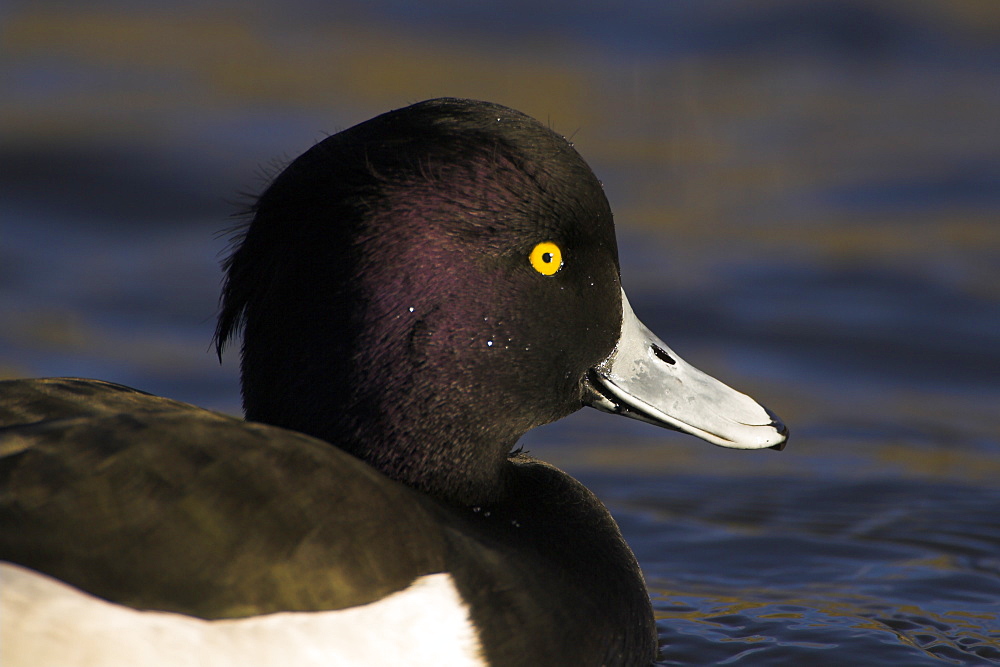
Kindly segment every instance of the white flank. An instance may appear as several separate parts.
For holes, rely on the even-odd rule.
[[[375,603],[344,610],[320,612],[284,612],[249,618],[208,621],[176,613],[141,611],[108,602],[35,571],[7,563],[0,563],[0,664],[4,667],[161,667],[172,666],[237,667],[380,666],[482,666],[481,647],[464,602],[447,573],[419,577],[412,586]]]

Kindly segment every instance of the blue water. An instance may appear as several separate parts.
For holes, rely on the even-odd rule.
[[[624,282],[638,315],[686,359],[767,404],[791,425],[792,439],[785,452],[736,452],[588,410],[527,435],[524,447],[577,475],[609,505],[643,566],[659,621],[663,664],[1000,665],[1000,120],[1000,4],[962,0],[947,3],[751,1],[580,3],[415,3],[223,2],[173,4],[96,2],[79,9],[43,2],[5,4],[0,18],[0,376],[74,375],[104,378],[226,412],[239,413],[236,358],[219,363],[209,350],[220,277],[217,265],[231,216],[279,165],[322,137],[387,109],[439,95],[480,97],[518,107],[571,136],[604,183],[617,218]]]

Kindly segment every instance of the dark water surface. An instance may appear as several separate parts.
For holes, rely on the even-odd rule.
[[[644,568],[658,617],[665,665],[1000,665],[1000,3],[990,1],[752,2],[511,3],[503,7],[440,0],[423,3],[220,2],[158,5],[7,3],[0,18],[0,376],[72,375],[98,377],[235,414],[240,409],[234,357],[219,366],[209,351],[219,280],[217,261],[229,215],[282,163],[325,135],[388,109],[441,94],[485,98],[522,109],[570,136],[604,182],[618,220],[623,279],[637,314],[687,360],[757,398],[787,420],[793,436],[785,452],[738,452],[588,410],[527,435],[526,449],[573,472],[609,504]]]

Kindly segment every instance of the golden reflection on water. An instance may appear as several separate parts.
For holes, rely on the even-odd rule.
[[[348,107],[382,111],[424,98],[446,95],[495,99],[545,118],[555,111],[567,112],[566,124],[596,124],[588,115],[597,92],[587,87],[585,70],[545,57],[545,44],[514,51],[479,52],[446,39],[428,38],[353,20],[287,26],[292,34],[284,34],[282,21],[211,8],[174,14],[141,7],[126,12],[98,8],[54,11],[24,8],[5,21],[0,31],[6,50],[14,60],[65,58],[76,65],[109,71],[100,88],[63,95],[59,108],[24,100],[8,105],[7,131],[41,132],[45,125],[71,122],[72,112],[85,112],[74,129],[84,135],[95,132],[92,123],[107,123],[116,105],[168,114],[222,106],[333,109]]]
[[[492,99],[539,117],[573,138],[607,183],[619,225],[660,236],[665,243],[685,247],[685,270],[712,271],[711,261],[733,250],[744,255],[780,253],[836,264],[866,261],[908,266],[950,257],[964,266],[966,288],[995,297],[1000,289],[994,262],[1000,236],[992,211],[923,207],[851,212],[812,192],[936,176],[939,166],[962,156],[988,156],[1000,152],[995,73],[983,68],[876,60],[873,66],[833,64],[816,57],[789,58],[764,51],[750,54],[700,53],[681,57],[604,55],[570,39],[535,40],[512,45],[451,32],[369,20],[345,11],[341,20],[284,20],[280,5],[261,2],[244,12],[210,6],[171,13],[155,7],[51,9],[38,2],[9,12],[0,28],[6,56],[0,71],[19,72],[16,81],[66,69],[70,74],[59,90],[8,95],[0,103],[0,135],[23,142],[94,138],[118,143],[156,128],[169,135],[171,124],[195,121],[200,116],[305,110],[351,121],[425,98],[446,95]],[[950,9],[894,3],[892,10],[920,18],[930,13],[975,36],[989,33],[968,16],[999,18],[1000,12],[949,2]],[[812,198],[800,207],[789,206],[789,192]],[[331,124],[314,128],[315,136],[340,128]]]

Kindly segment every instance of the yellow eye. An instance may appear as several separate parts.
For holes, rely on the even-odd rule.
[[[562,253],[558,245],[551,242],[543,242],[536,245],[531,252],[529,256],[529,260],[532,267],[541,274],[547,276],[555,275],[563,266]]]

